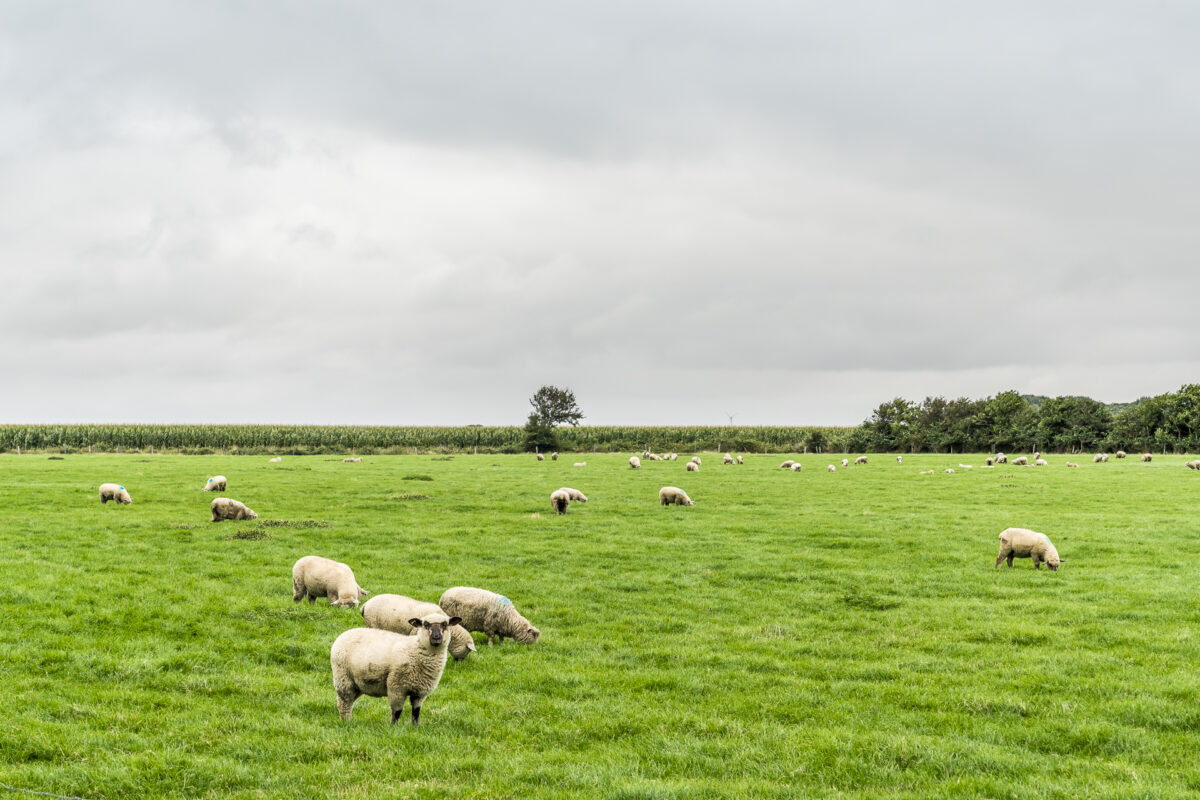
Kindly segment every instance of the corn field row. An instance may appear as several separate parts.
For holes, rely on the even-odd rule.
[[[460,452],[515,453],[527,451],[524,429],[518,426],[417,427],[222,425],[0,425],[0,452],[108,453],[123,452],[173,452],[189,454],[332,453],[449,453]],[[841,451],[854,428],[761,426],[695,426],[691,427],[585,426],[558,428],[559,447],[565,452],[681,451],[804,452]]]

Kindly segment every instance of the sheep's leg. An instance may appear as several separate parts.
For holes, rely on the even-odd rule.
[[[423,699],[413,695],[411,696],[412,716],[412,723],[414,726],[418,724],[421,706]]]
[[[995,564],[995,568],[999,568],[1000,565],[1004,559],[1003,552],[997,556]]]
[[[1014,554],[1010,552],[1007,557],[1007,566],[1011,568],[1013,565],[1014,558]]]
[[[342,720],[347,721],[351,719],[353,705],[360,694],[354,686],[344,687],[335,685],[339,715]]]
[[[493,644],[493,634],[489,633],[487,634],[488,638],[488,639],[487,643],[490,648]]]

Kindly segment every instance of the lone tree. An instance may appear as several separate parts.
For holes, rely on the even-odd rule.
[[[576,426],[584,416],[577,404],[574,393],[567,389],[547,385],[540,388],[530,399],[530,403],[534,410],[529,416],[525,429],[526,449],[531,451],[536,450],[558,450],[559,444],[555,427],[562,424]]]

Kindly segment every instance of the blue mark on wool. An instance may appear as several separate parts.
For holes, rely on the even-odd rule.
[[[500,596],[498,604],[502,606],[507,605],[511,605],[512,604],[510,599],[504,596]]]
[[[125,490],[125,487],[121,486],[118,486],[119,490]]]

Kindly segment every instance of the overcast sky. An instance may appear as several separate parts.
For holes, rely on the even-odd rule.
[[[1200,284],[1200,7],[1186,2],[594,2],[61,2],[2,3],[0,8],[0,422],[243,422],[405,424],[522,424],[540,384],[572,387],[591,424],[727,424],[849,424],[892,396],[987,396],[1003,390],[1125,401],[1200,380],[1200,337],[1192,327]]]

